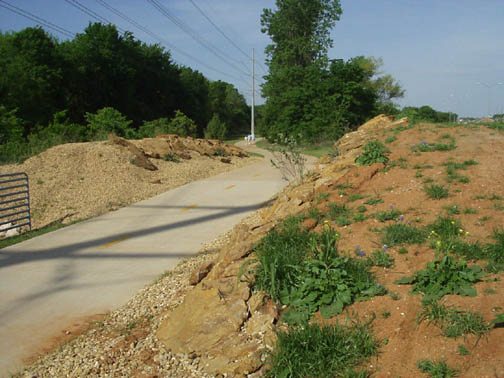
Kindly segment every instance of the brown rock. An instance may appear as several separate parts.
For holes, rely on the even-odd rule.
[[[231,296],[223,299],[217,288],[205,290],[198,286],[188,293],[182,304],[170,312],[157,331],[157,336],[172,353],[211,353],[215,346],[238,332],[248,316],[248,309],[245,300]]]
[[[123,138],[113,135],[109,135],[109,141],[114,144],[125,147],[127,147],[130,152],[134,155],[132,162],[135,165],[148,170],[154,171],[158,169],[153,163],[151,163],[141,150],[132,143]]]
[[[304,231],[309,231],[316,227],[318,223],[318,222],[316,219],[312,218],[308,218],[302,222],[301,226]]]
[[[223,163],[229,164],[231,163],[231,159],[229,158],[222,158],[219,160]]]
[[[197,284],[206,277],[213,267],[215,262],[211,261],[210,262],[206,262],[197,269],[193,271],[189,279],[190,286],[191,285],[195,285]]]

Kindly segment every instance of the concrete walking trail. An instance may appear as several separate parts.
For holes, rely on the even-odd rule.
[[[90,316],[106,313],[124,304],[139,290],[165,271],[175,267],[180,260],[197,254],[202,245],[229,230],[243,218],[265,204],[286,185],[278,171],[270,166],[269,153],[256,147],[241,145],[248,151],[260,152],[266,157],[260,162],[206,179],[190,183],[157,196],[118,210],[26,241],[0,250],[0,378],[22,369],[27,358],[31,357],[66,330],[87,324]]]

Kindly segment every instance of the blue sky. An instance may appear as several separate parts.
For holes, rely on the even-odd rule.
[[[384,62],[383,71],[395,77],[405,88],[407,94],[398,104],[415,106],[428,105],[443,111],[454,111],[463,116],[483,116],[489,113],[504,113],[504,0],[342,0],[343,15],[332,32],[334,46],[330,51],[330,57],[347,59],[360,55],[382,58]],[[196,42],[156,9],[146,0],[104,0],[109,4],[176,47],[171,53],[177,63],[190,66],[201,71],[210,79],[232,82],[249,100],[250,96],[250,59],[225,39],[200,13],[189,0],[157,0],[201,37],[227,55],[220,59]],[[231,40],[250,56],[253,47],[260,64],[255,67],[259,82],[266,66],[264,62],[264,49],[270,39],[260,31],[260,18],[263,8],[275,8],[275,0],[193,0],[219,27]],[[62,0],[0,0],[0,5],[9,3],[75,33],[82,31],[92,18]],[[137,38],[149,43],[159,42],[107,10],[95,0],[77,0],[82,4],[124,29],[132,31]],[[16,30],[37,24],[0,7],[0,27],[1,31]],[[51,32],[62,40],[67,37]]]

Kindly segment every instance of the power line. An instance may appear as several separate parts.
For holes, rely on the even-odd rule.
[[[191,3],[202,15],[224,38],[243,54],[248,59],[250,59],[250,56],[243,51],[238,45],[234,43],[234,41],[229,38],[221,29],[221,28],[216,25],[209,17],[193,0],[189,0]]]
[[[228,61],[235,59],[231,58],[207,41],[200,36],[181,20],[170,12],[170,11],[156,0],[146,0],[153,5],[155,9],[177,26],[199,44],[234,69],[244,75],[248,75],[248,73],[244,72],[239,68],[230,62]]]
[[[75,33],[56,25],[33,14],[15,6],[4,1],[0,0],[0,7],[1,7],[28,19],[32,20],[36,23],[46,27],[66,36],[70,38],[75,38]]]
[[[65,0],[67,3],[83,12],[84,13],[88,15],[92,18],[102,23],[107,24],[114,25],[113,23],[104,17],[82,4],[79,1],[75,0]],[[118,30],[122,33],[125,34],[126,30],[119,27],[119,26],[115,25]]]
[[[95,0],[100,4],[107,9],[125,21],[131,24],[141,31],[164,44],[166,46],[182,55],[183,55],[192,60],[209,69],[222,75],[227,76],[235,80],[239,79],[227,73],[214,68],[210,66],[180,49],[179,49],[163,38],[157,35],[145,27],[126,15],[115,8],[111,6],[103,0]]]

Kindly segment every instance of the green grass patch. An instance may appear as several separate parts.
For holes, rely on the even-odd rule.
[[[411,149],[414,152],[422,152],[445,151],[450,151],[456,149],[455,140],[452,138],[450,142],[446,144],[447,143],[430,143],[423,141],[421,142],[417,145],[412,146]]]
[[[380,198],[371,198],[364,202],[364,203],[368,205],[375,206],[379,204],[384,202],[384,200]]]
[[[315,201],[318,203],[325,201],[329,198],[329,194],[328,192],[324,192],[322,193],[318,193],[315,197]]]
[[[358,194],[353,194],[349,196],[347,201],[349,202],[353,202],[367,197],[366,195]]]
[[[430,324],[433,323],[441,329],[444,336],[452,338],[465,337],[469,334],[473,334],[480,337],[489,332],[492,327],[490,322],[485,322],[481,314],[459,309],[454,306],[446,306],[437,302],[432,302],[424,305],[421,312],[417,315],[417,324],[426,321]]]
[[[292,327],[286,332],[281,331],[277,332],[277,340],[268,360],[270,368],[266,373],[266,377],[290,377],[294,378],[317,377],[323,378],[342,377],[367,377],[370,373],[357,367],[378,354],[379,342],[374,338],[369,324],[357,323],[349,325],[340,325],[320,326],[316,324],[308,324],[303,327]]]
[[[373,251],[371,255],[368,259],[369,263],[374,266],[376,266],[388,268],[393,266],[395,262],[393,257],[385,251],[384,250],[380,250],[378,251]]]
[[[264,155],[259,153],[248,151],[247,154],[252,157],[255,157],[264,158]]]
[[[425,230],[416,227],[411,225],[401,223],[395,223],[387,226],[381,230],[382,234],[381,242],[389,247],[404,244],[420,244],[424,242],[427,238],[427,234]]]
[[[395,142],[397,139],[397,137],[393,135],[392,136],[388,136],[385,140],[385,143],[388,144]]]
[[[458,370],[447,365],[445,361],[433,361],[425,359],[418,362],[417,366],[422,373],[428,374],[432,378],[452,378],[457,376]]]
[[[449,194],[449,190],[443,186],[441,185],[436,185],[432,184],[424,187],[424,190],[429,198],[436,199],[440,199],[447,198]]]
[[[384,222],[397,219],[400,216],[401,212],[395,209],[390,209],[392,210],[385,211],[381,211],[374,214],[375,219],[379,220],[380,222]]]

